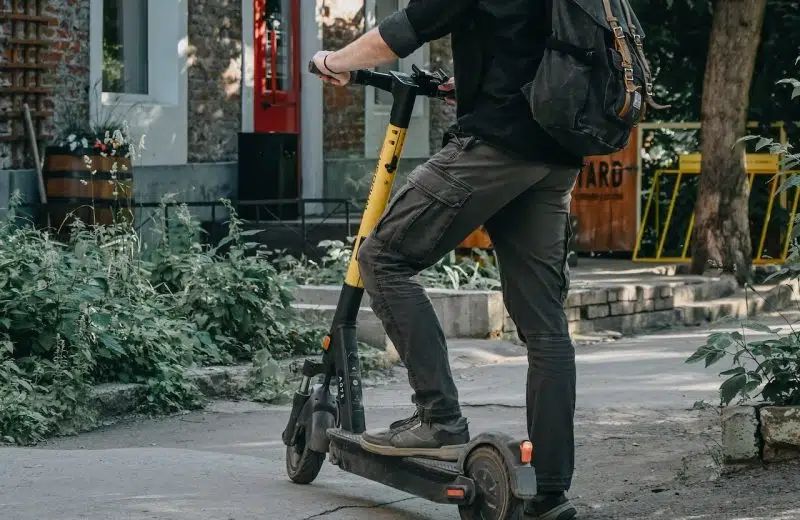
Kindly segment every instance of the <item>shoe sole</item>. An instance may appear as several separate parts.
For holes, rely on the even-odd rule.
[[[526,514],[526,518],[531,518],[537,520],[575,520],[577,517],[577,511],[569,501],[548,511],[542,515],[537,516],[528,514]]]
[[[446,446],[439,448],[401,448],[370,443],[362,438],[360,441],[361,448],[369,452],[381,455],[399,457],[422,457],[454,462],[458,460],[467,444]]]

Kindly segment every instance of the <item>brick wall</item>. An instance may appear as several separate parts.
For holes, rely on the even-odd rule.
[[[353,86],[343,88],[326,85],[323,87],[324,121],[324,152],[326,156],[338,156],[363,155],[364,141],[365,92],[363,87]],[[351,16],[339,16],[331,15],[335,10],[323,9],[323,48],[329,50],[337,50],[354,40],[364,32],[364,6]],[[325,4],[336,4],[329,0]]]
[[[5,21],[0,27],[0,34],[25,39],[39,39],[51,42],[39,51],[39,62],[54,66],[49,72],[41,75],[42,86],[51,87],[53,91],[50,99],[46,99],[41,106],[35,106],[33,99],[16,96],[0,101],[6,106],[0,106],[0,110],[10,109],[19,110],[24,102],[28,102],[32,111],[52,111],[54,115],[44,120],[41,131],[45,135],[58,135],[68,131],[71,126],[84,124],[88,121],[90,88],[89,81],[89,0],[42,0],[42,15],[58,19],[58,25],[40,27],[38,38],[34,30],[34,25],[16,24],[16,34],[11,34],[11,24]],[[32,155],[26,143],[23,153],[11,154],[11,146],[7,143],[0,142],[0,168],[33,168]],[[12,0],[0,0],[0,11],[11,11]],[[24,131],[21,125],[13,129],[17,136]],[[23,78],[18,73],[17,84],[21,86]],[[32,62],[35,57],[31,52],[28,61]],[[33,74],[28,74],[29,81],[33,79]],[[35,14],[30,7],[28,14]]]
[[[188,158],[190,162],[233,161],[237,159],[237,134],[241,128],[242,115],[241,108],[241,69],[242,59],[241,0],[190,0],[188,12],[189,53],[188,58]]]

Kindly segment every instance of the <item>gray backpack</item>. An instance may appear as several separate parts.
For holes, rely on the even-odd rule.
[[[653,101],[651,72],[643,51],[642,41],[644,34],[628,0],[549,0],[552,31],[547,43],[543,58],[535,78],[523,88],[534,118],[543,129],[569,151],[581,156],[604,155],[618,151],[626,146],[634,128],[644,118],[647,105],[655,109],[668,108]]]

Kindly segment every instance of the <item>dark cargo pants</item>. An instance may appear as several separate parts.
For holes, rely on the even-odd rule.
[[[550,166],[516,160],[473,137],[456,137],[411,174],[392,199],[376,227],[359,248],[358,260],[364,284],[374,309],[407,368],[415,402],[423,418],[446,418],[460,415],[458,393],[451,374],[444,334],[425,290],[411,278],[453,250],[471,232],[483,223],[488,231],[498,257],[505,303],[527,348],[529,361],[526,398],[529,435],[535,447],[534,461],[540,491],[565,491],[570,487],[574,464],[575,357],[564,306],[569,280],[567,249],[570,236],[569,206],[578,168]]]

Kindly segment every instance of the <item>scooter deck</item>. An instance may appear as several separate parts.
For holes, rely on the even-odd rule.
[[[336,464],[343,470],[435,502],[453,504],[461,501],[448,496],[447,489],[455,486],[467,488],[464,499],[468,500],[474,485],[472,480],[464,476],[457,463],[419,457],[395,457],[376,454],[365,451],[360,445],[360,435],[336,428],[328,430],[332,453]]]

